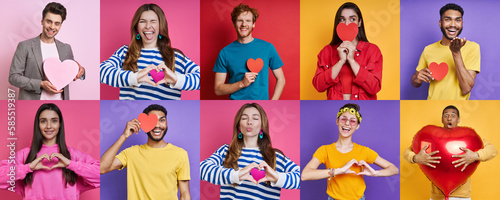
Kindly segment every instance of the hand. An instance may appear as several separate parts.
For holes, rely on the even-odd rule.
[[[255,180],[250,174],[251,169],[256,168],[257,168],[260,166],[256,163],[254,162],[244,168],[240,170],[239,171],[239,175],[238,173],[239,179],[240,181],[247,180],[255,184],[259,184]]]
[[[158,71],[163,70],[164,74],[165,75],[163,79],[158,82],[157,82],[155,86],[157,86],[161,84],[166,83],[173,85],[175,85],[177,82],[177,75],[163,63],[162,63],[158,65]]]
[[[79,70],[76,76],[73,80],[73,81],[77,81],[76,80],[81,78],[84,74],[85,73],[85,69],[75,60],[75,61],[78,65],[79,66]]]
[[[350,61],[354,61],[354,55],[356,51],[356,46],[350,41],[345,41],[339,46],[342,46],[346,48],[347,50],[347,60]]]
[[[50,170],[50,168],[42,164],[42,160],[45,159],[50,160],[48,154],[46,153],[44,153],[33,160],[29,165],[30,169],[33,171],[39,170],[41,169],[45,169]]]
[[[156,83],[155,83],[150,79],[148,75],[151,70],[155,70],[159,68],[155,65],[152,64],[139,71],[137,77],[137,81],[138,83],[142,83],[145,82],[150,84],[154,86],[156,86]]]
[[[368,163],[367,163],[363,160],[362,160],[357,163],[358,166],[362,166],[363,167],[363,171],[356,174],[357,175],[361,175],[374,176],[378,176],[376,175],[380,172],[376,170],[375,170],[371,167],[370,167]]]
[[[58,91],[57,90],[55,86],[53,86],[51,82],[47,80],[43,81],[41,83],[42,90],[43,89],[49,92],[50,93],[56,94],[64,92],[63,91],[63,89],[62,89]]]
[[[440,163],[439,159],[441,159],[441,157],[440,156],[432,157],[434,155],[438,153],[439,153],[439,151],[435,151],[428,154],[425,152],[429,147],[429,145],[427,145],[423,148],[422,148],[420,152],[413,157],[414,162],[421,164],[426,165],[433,168],[436,168],[436,166],[431,164],[432,163],[436,163],[436,164]]]
[[[417,72],[417,77],[416,82],[420,84],[421,83],[423,82],[430,83],[431,80],[435,80],[434,79],[432,76],[432,72],[428,69],[430,68],[425,68]]]
[[[348,49],[344,46],[342,45],[343,43],[337,47],[337,51],[340,59],[339,62],[340,63],[343,65],[347,60]]]
[[[244,87],[248,87],[251,83],[255,82],[256,76],[259,74],[257,73],[251,72],[247,72],[244,77],[242,81],[241,80],[242,88]]]
[[[70,160],[63,155],[59,153],[52,153],[50,157],[50,160],[55,157],[59,160],[58,163],[57,163],[50,168],[51,170],[55,168],[64,168],[69,166],[70,162]]]
[[[466,44],[467,40],[464,38],[465,39],[461,39],[457,37],[452,40],[451,39],[450,45],[449,47],[452,53],[459,53],[462,47]]]
[[[279,174],[271,167],[264,161],[259,164],[259,169],[264,169],[266,174],[265,173],[265,177],[259,180],[258,183],[269,181],[272,182],[277,182],[279,178]]]
[[[126,139],[127,138],[133,134],[133,133],[138,134],[138,133],[140,129],[140,124],[139,120],[138,120],[134,118],[130,121],[128,121],[125,129],[123,133],[123,137],[124,135]]]
[[[469,164],[470,164],[478,160],[479,160],[479,155],[475,152],[471,151],[471,150],[464,147],[460,147],[461,150],[465,152],[465,154],[459,155],[454,155],[451,157],[458,158],[462,158],[452,162],[452,164],[458,164],[454,166],[455,168],[460,166],[464,165],[462,169],[460,170],[463,172]]]
[[[340,168],[334,169],[337,174],[337,175],[342,174],[357,174],[354,171],[350,170],[350,167],[353,165],[359,163],[354,159],[353,159],[347,163],[342,167]]]

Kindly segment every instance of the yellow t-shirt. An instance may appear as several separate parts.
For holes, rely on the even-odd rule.
[[[142,145],[136,145],[126,149],[119,153],[116,158],[120,160],[123,166],[120,170],[127,167],[127,195],[129,200],[164,199],[177,199],[178,187],[178,180],[190,180],[190,171],[188,155],[185,150],[169,143],[166,147],[160,148],[152,148],[146,144]]]
[[[378,156],[376,152],[367,147],[354,143],[353,149],[347,153],[340,153],[335,146],[335,142],[329,145],[324,145],[317,149],[313,156],[318,159],[321,163],[325,164],[326,168],[341,168],[348,162],[354,158],[358,161],[363,160],[372,165]],[[328,182],[327,193],[328,195],[337,200],[359,200],[364,194],[366,187],[363,176],[351,174],[345,174],[336,176]],[[350,169],[355,172],[361,172],[362,168],[359,166],[353,165]]]
[[[428,94],[428,100],[468,100],[470,96],[470,92],[466,95],[462,95],[462,93],[457,76],[455,65],[451,51],[448,46],[441,45],[441,41],[426,46],[421,56],[416,70],[419,71],[429,66],[433,62],[439,64],[444,61],[448,66],[448,74],[440,81],[433,80],[430,84]],[[478,74],[480,71],[480,48],[478,44],[468,40],[465,45],[461,48],[462,58],[466,69],[476,71]]]

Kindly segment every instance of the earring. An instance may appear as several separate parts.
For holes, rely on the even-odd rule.
[[[138,40],[141,39],[139,32],[137,31],[136,39]]]
[[[159,34],[159,39],[162,39],[162,36],[160,31]]]
[[[239,128],[238,131],[238,138],[241,139],[242,139],[242,134]]]
[[[263,137],[263,132],[261,128],[259,135],[259,138],[262,139]]]

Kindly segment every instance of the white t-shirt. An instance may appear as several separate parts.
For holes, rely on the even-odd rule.
[[[59,59],[59,55],[55,42],[53,43],[48,44],[41,41],[40,40],[41,46],[42,58],[44,62],[47,58],[54,57],[58,59]],[[48,92],[42,89],[41,96],[40,100],[63,100],[63,98],[62,93],[54,94]]]

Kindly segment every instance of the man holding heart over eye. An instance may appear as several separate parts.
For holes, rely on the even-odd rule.
[[[170,143],[166,143],[163,139],[166,134],[168,129],[167,122],[167,110],[161,105],[153,104],[148,106],[138,118],[127,122],[124,132],[119,138],[101,157],[101,175],[118,169],[121,170],[127,167],[127,195],[129,200],[150,199],[177,199],[177,194],[179,189],[181,200],[191,200],[189,188],[190,170],[188,155],[185,150]],[[141,128],[148,134],[148,139],[146,144],[132,146],[118,153],[125,140],[133,134],[138,134]]]
[[[426,46],[421,56],[416,70],[411,79],[412,85],[417,88],[421,86],[423,82],[429,83],[428,100],[468,100],[472,89],[475,83],[475,77],[480,71],[480,48],[478,44],[458,37],[463,29],[463,20],[464,10],[457,4],[450,3],[444,6],[440,10],[440,16],[439,25],[443,35],[441,40],[435,43]]]
[[[451,163],[456,168],[460,167],[462,172],[472,163],[478,161],[482,162],[487,161],[495,157],[498,153],[494,145],[484,139],[482,141],[484,146],[483,148],[475,152],[464,147],[460,147],[461,152],[462,151],[466,153],[454,155],[452,157],[457,159]],[[439,155],[439,151],[430,151],[431,145],[426,145],[418,152],[414,152],[411,145],[408,149],[406,149],[403,156],[405,160],[411,163],[416,163],[433,168],[439,167],[441,156]],[[448,105],[443,111],[442,116],[442,121],[444,129],[452,129],[458,127],[458,123],[460,122],[460,116],[458,108],[452,105]],[[457,200],[471,200],[471,180],[469,177],[467,181],[456,189],[449,195],[450,199],[453,198]],[[431,195],[431,200],[437,200],[444,199],[445,195],[441,191],[435,184],[432,184]]]
[[[216,95],[226,95],[230,94],[230,99],[237,100],[269,100],[269,69],[271,69],[273,74],[276,79],[276,83],[272,100],[279,100],[285,84],[285,77],[282,69],[283,63],[275,48],[271,43],[252,37],[252,32],[255,27],[255,23],[259,15],[258,10],[247,5],[241,4],[234,8],[231,14],[233,25],[237,33],[237,40],[222,49],[219,54],[214,67],[213,71],[216,72],[215,78],[214,89]],[[229,73],[229,80],[226,84],[226,78]]]
[[[66,8],[59,3],[53,2],[46,5],[42,13],[42,33],[37,37],[20,42],[18,45],[11,64],[9,75],[9,83],[19,88],[19,100],[36,100],[61,99],[69,100],[69,85],[65,86],[63,89],[59,90],[50,82],[44,74],[43,63],[47,58],[56,58],[62,61],[67,60],[74,60],[72,50],[70,45],[61,42],[55,38],[61,27],[63,22],[66,18]],[[78,66],[78,72],[73,81],[78,79],[85,80],[85,69],[77,62]]]

